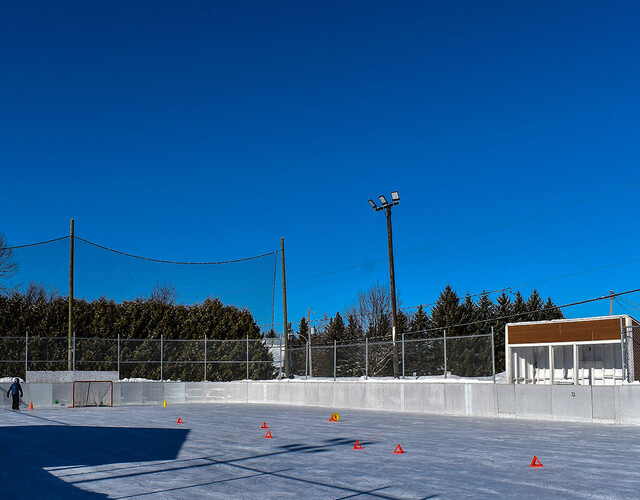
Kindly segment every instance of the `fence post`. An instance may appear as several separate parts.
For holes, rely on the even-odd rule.
[[[162,382],[163,378],[163,333],[161,336],[161,344],[160,369],[161,367],[160,379]]]
[[[621,382],[625,382],[625,330],[623,326],[623,320],[624,319],[620,318],[620,323],[621,343],[620,341],[621,347],[621,354],[622,378]],[[574,367],[574,371],[576,369],[575,365]]]
[[[249,380],[249,337],[247,334],[246,341],[246,379]]]
[[[280,368],[280,378],[284,377],[283,376],[284,368],[284,359],[285,355],[284,342],[284,336],[280,344],[280,361],[281,359]]]
[[[444,350],[443,348],[444,354],[444,379],[447,379],[447,364],[446,345],[446,330],[444,330],[443,337],[443,344]]]
[[[495,360],[494,339],[494,328],[495,327],[491,326],[491,349],[492,369],[492,376],[494,385],[496,383],[495,372]]]
[[[205,333],[204,340],[204,381],[207,381],[207,336]]]
[[[75,371],[76,349],[76,333],[74,330],[73,335],[73,359],[72,357],[73,362],[72,367],[73,371]]]
[[[309,355],[309,343],[307,340],[306,344],[305,353],[306,354],[305,359],[305,380],[307,380],[308,369]]]
[[[28,330],[26,330],[25,339],[25,376],[24,380],[26,381],[27,376],[28,364]]]
[[[365,379],[368,379],[368,337],[365,337]]]
[[[338,341],[334,340],[334,352],[333,367],[334,381],[336,380],[336,376],[337,348],[337,342]]]
[[[117,344],[117,366],[118,376],[118,380],[120,380],[120,333],[118,333]]]
[[[405,334],[406,333],[402,332],[402,378],[405,379]]]

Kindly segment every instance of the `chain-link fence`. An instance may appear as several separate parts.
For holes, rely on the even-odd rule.
[[[626,349],[624,349],[625,355],[625,362],[627,370],[626,380],[629,382],[640,381],[640,326],[626,326],[625,331]]]
[[[402,378],[413,377],[439,376],[446,378],[450,376],[469,377],[495,377],[495,360],[493,334],[482,334],[466,336],[448,336],[444,333],[441,337],[417,339],[403,336],[397,343]],[[304,345],[300,347],[290,348],[287,355],[291,375],[295,377],[320,377],[325,378],[358,377],[393,377],[393,341],[370,341],[366,339],[360,343],[341,343]]]
[[[72,340],[72,369],[79,371],[95,370],[117,371],[120,379],[142,378],[151,380],[224,381],[250,379],[261,380],[283,377],[286,362],[293,377],[335,378],[393,377],[393,342],[366,339],[362,342],[302,345],[284,350],[281,339],[250,339],[236,340],[200,339],[166,339],[162,336],[147,339],[86,337],[74,336]],[[404,335],[396,342],[402,377],[450,376],[469,377],[489,377],[495,374],[493,340],[492,334],[428,338],[411,338]],[[0,338],[0,376],[25,376],[26,371],[59,371],[68,369],[68,339],[66,335],[43,337],[25,335]]]
[[[120,379],[141,378],[153,380],[214,381],[223,381],[249,379],[269,379],[274,377],[279,369],[272,353],[274,348],[264,339],[222,340],[206,339],[198,340],[166,339],[162,336],[150,339],[92,338],[73,336],[71,368],[78,371],[117,371]],[[14,336],[0,337],[0,376],[26,376],[26,371],[62,371],[68,368],[68,339],[66,335],[44,337],[26,335],[22,337]]]

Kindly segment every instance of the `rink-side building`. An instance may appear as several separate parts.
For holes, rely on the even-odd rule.
[[[506,374],[508,383],[526,384],[612,385],[640,381],[640,322],[628,315],[531,322],[510,323],[505,326]]]

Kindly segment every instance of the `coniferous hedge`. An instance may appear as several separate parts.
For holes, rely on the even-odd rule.
[[[269,379],[274,376],[273,359],[263,340],[260,330],[249,311],[232,306],[225,306],[219,299],[208,299],[196,305],[179,305],[162,300],[140,299],[120,303],[104,298],[91,301],[74,299],[75,370],[118,370],[118,343],[116,339],[120,336],[120,378],[136,377],[160,380],[160,361],[162,348],[162,379],[179,379],[185,381],[200,381],[205,379],[204,353],[204,339],[207,335],[207,380],[218,381],[246,379],[247,348],[249,357],[249,379]],[[28,370],[66,370],[68,346],[68,298],[51,296],[36,288],[0,296],[0,353],[0,376],[25,376],[25,339],[28,335]]]

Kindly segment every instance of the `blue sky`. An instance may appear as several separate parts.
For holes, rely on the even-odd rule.
[[[0,169],[0,230],[14,246],[68,234],[69,218],[75,217],[77,235],[122,251],[168,260],[219,261],[272,252],[285,237],[290,321],[297,322],[309,307],[315,317],[340,311],[375,281],[388,282],[385,216],[372,211],[366,200],[398,190],[402,199],[393,216],[397,290],[403,307],[433,302],[448,282],[460,294],[517,286],[527,296],[535,286],[559,305],[638,287],[638,201],[640,197],[639,150],[640,5],[634,3],[558,2],[239,2],[16,2],[3,4],[0,19]],[[608,302],[566,309],[567,317],[608,314]],[[281,292],[276,293],[276,321],[281,317]],[[639,294],[626,297],[640,303]]]

